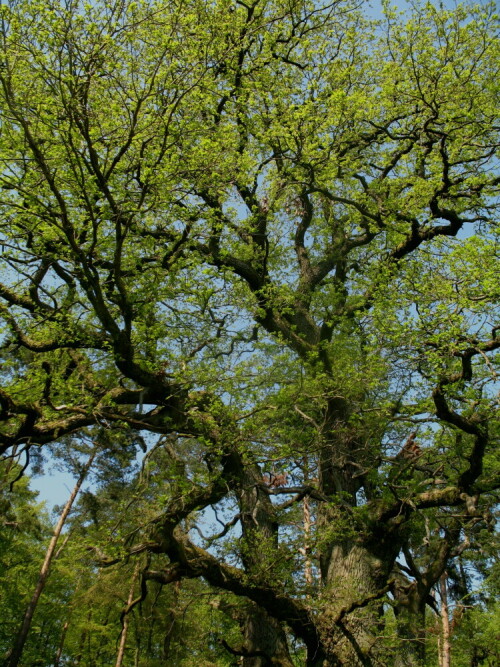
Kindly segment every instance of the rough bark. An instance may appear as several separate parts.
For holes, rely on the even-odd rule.
[[[242,667],[268,667],[272,666],[281,667],[294,667],[289,654],[285,633],[277,620],[270,616],[262,609],[255,605],[245,604],[243,629],[245,654],[242,658]]]
[[[394,667],[422,667],[425,660],[425,598],[426,594],[416,582],[407,583],[398,580],[393,590],[395,599],[394,611],[396,618],[398,641],[397,652]]]
[[[320,503],[318,509],[318,524],[320,539],[320,563],[324,600],[328,602],[321,621],[325,645],[343,664],[352,666],[370,664],[370,656],[380,630],[380,607],[379,598],[384,594],[391,571],[399,550],[399,541],[390,521],[386,523],[356,519],[357,494],[363,485],[363,477],[358,472],[365,466],[366,448],[360,447],[349,425],[349,419],[352,408],[344,398],[335,398],[330,401],[324,419],[327,428],[321,453],[320,466],[320,490],[326,496],[332,499],[331,503]]]
[[[240,471],[240,482],[239,503],[243,535],[243,548],[242,559],[246,570],[250,575],[257,570],[261,572],[273,562],[278,548],[278,524],[276,520],[274,508],[269,496],[263,488],[263,479],[260,469],[256,466],[241,466]],[[279,622],[256,605],[247,604],[244,611],[245,619],[243,630],[245,651],[249,654],[243,657],[242,666],[247,667],[265,667],[272,665],[283,667],[292,667],[285,634]]]

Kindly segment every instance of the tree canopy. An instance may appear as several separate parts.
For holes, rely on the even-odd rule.
[[[500,487],[498,399],[499,298],[498,151],[499,44],[494,4],[460,5],[451,10],[416,2],[408,15],[386,6],[381,19],[370,18],[356,0],[276,0],[20,1],[0,6],[0,166],[1,319],[0,453],[23,463],[32,453],[71,450],[80,437],[97,444],[116,466],[129,464],[131,447],[146,452],[140,474],[124,474],[96,495],[87,494],[85,540],[95,568],[135,567],[141,602],[155,586],[208,584],[221,595],[216,608],[238,622],[223,640],[227,656],[240,656],[245,666],[424,665],[427,609],[437,609],[433,591],[445,574],[468,594],[465,562],[473,563],[477,579],[497,555],[495,512]]]

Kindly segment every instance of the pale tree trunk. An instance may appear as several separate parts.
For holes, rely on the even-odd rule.
[[[55,658],[54,663],[54,667],[59,667],[60,662],[62,655],[63,650],[66,636],[69,625],[68,621],[64,623],[62,630],[60,641],[58,649]]]
[[[140,569],[140,562],[138,561],[134,570],[132,577],[127,603],[126,613],[124,614],[121,634],[115,667],[121,667],[123,662],[129,626],[129,617],[128,610],[134,599],[134,592]]]
[[[324,583],[322,597],[326,607],[321,623],[325,628],[324,641],[329,654],[333,656],[345,667],[354,667],[360,665],[372,665],[371,659],[376,657],[377,638],[381,630],[381,611],[380,600],[388,590],[387,582],[393,557],[392,552],[385,553],[381,550],[375,550],[373,545],[368,546],[354,540],[346,540],[335,545],[331,550],[328,569],[323,576]],[[332,657],[332,664],[336,664]]]
[[[310,498],[307,494],[303,499],[303,546],[299,551],[304,557],[304,578],[306,593],[306,597],[310,598],[313,587],[314,581],[311,558],[310,559],[311,545],[311,534],[313,523],[311,517],[311,503]],[[305,479],[309,479],[309,464],[308,457],[304,455],[303,466],[303,471]]]
[[[302,551],[304,558],[304,575],[307,597],[311,597],[310,596],[314,581],[313,579],[312,564],[310,557],[310,540],[312,521],[311,523],[310,500],[306,495],[303,500],[303,519],[304,545]]]
[[[447,588],[447,574],[446,572],[441,576],[439,585],[441,602],[440,614],[441,618],[441,637],[439,657],[440,659],[440,667],[451,667],[451,636],[449,614]]]
[[[54,661],[54,667],[59,667],[62,656],[68,629],[71,621],[73,610],[73,606],[71,606],[68,615],[67,619],[62,628],[60,640],[59,644]],[[69,538],[69,534],[68,534],[60,548],[58,550],[55,557],[57,558],[59,554],[60,554]],[[79,591],[80,585],[78,584],[73,594],[73,598],[76,598],[77,594]]]
[[[57,543],[69,513],[81,487],[95,458],[96,451],[89,458],[82,470],[70,496],[64,507],[54,531],[42,565],[34,592],[25,612],[24,618],[16,639],[14,646],[7,663],[8,667],[16,667],[19,663],[30,629],[34,613],[50,572],[50,568],[56,549]]]

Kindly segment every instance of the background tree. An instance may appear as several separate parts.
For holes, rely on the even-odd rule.
[[[55,527],[44,558],[32,596],[26,608],[21,625],[17,634],[13,649],[9,657],[8,666],[16,667],[19,664],[26,641],[29,633],[36,608],[50,572],[52,561],[57,555],[56,548],[67,518],[75,500],[94,460],[95,456],[95,452],[93,452],[81,470],[80,475],[63,509]]]
[[[3,659],[11,647],[12,637],[16,631],[24,610],[25,600],[32,590],[36,579],[36,573],[43,555],[43,541],[49,528],[49,522],[46,513],[42,514],[42,509],[36,502],[36,493],[28,489],[28,477],[23,477],[9,490],[10,483],[14,481],[20,472],[20,467],[11,460],[2,461],[0,490],[2,510],[0,528],[1,595],[0,600],[2,619],[0,626],[0,652]]]
[[[408,18],[387,9],[382,22],[369,21],[350,0],[318,3],[275,0],[151,3],[104,2],[88,5],[69,0],[65,3],[16,2],[2,6],[0,179],[4,281],[0,287],[4,323],[1,410],[1,451],[28,451],[86,431],[156,433],[163,463],[161,486],[153,484],[141,496],[147,512],[117,553],[95,553],[100,564],[146,557],[140,581],[164,584],[197,577],[246,601],[237,612],[244,642],[228,648],[248,665],[294,664],[290,635],[301,644],[307,665],[422,664],[425,645],[425,610],[435,586],[451,563],[495,525],[492,513],[500,481],[494,446],[498,439],[497,352],[499,347],[496,195],[498,47],[494,6],[461,6],[452,11],[417,5]],[[317,577],[305,586],[303,536],[296,523],[307,495],[315,528],[308,539]],[[400,643],[396,659],[381,639],[389,598]],[[224,525],[207,536],[211,512]],[[162,566],[150,568],[148,553],[162,559]]]

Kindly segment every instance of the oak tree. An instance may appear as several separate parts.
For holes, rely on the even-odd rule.
[[[500,481],[494,447],[498,439],[498,220],[498,27],[493,5],[461,6],[451,10],[416,3],[409,16],[386,7],[380,20],[369,18],[354,0],[289,0],[58,1],[15,0],[1,5],[0,100],[1,317],[3,321],[0,452],[16,456],[103,428],[112,440],[133,432],[159,463],[157,480],[141,494],[145,515],[115,554],[95,550],[99,564],[152,554],[163,564],[153,569],[147,556],[140,570],[141,586],[198,578],[241,599],[242,645],[225,647],[248,665],[294,665],[291,637],[300,644],[306,665],[419,665],[424,661],[426,605],[433,605],[432,590],[452,561],[476,546],[496,527],[493,513]],[[397,638],[388,639],[390,607]]]

